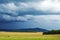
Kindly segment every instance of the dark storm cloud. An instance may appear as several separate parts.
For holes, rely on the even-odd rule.
[[[15,2],[13,3],[20,2],[33,2],[40,1],[38,0],[0,0],[0,3],[6,3]],[[40,0],[41,1],[43,0]]]
[[[32,15],[28,15],[22,16],[13,16],[4,14],[0,14],[0,22],[25,22],[32,19],[34,17]]]
[[[24,15],[28,14],[33,15],[49,15],[52,14],[50,15],[55,14],[57,15],[60,14],[60,10],[59,12],[60,8],[60,2],[57,0],[58,1],[54,0],[56,1],[48,0],[0,0],[0,12],[3,14],[16,15]],[[5,5],[5,3],[6,3],[6,4]],[[55,6],[55,4],[56,4],[56,5]],[[57,4],[58,4],[58,5],[57,6]]]
[[[0,20],[13,21],[17,21],[15,20],[19,21],[24,21],[29,20],[24,16],[26,15],[56,15],[60,14],[60,1],[56,0],[55,1],[49,0],[28,0],[30,1],[26,0],[0,0],[0,14],[4,17],[0,17]],[[27,17],[28,17],[29,16],[27,16]],[[18,17],[18,20],[17,19]]]
[[[38,27],[40,28],[41,26],[41,28],[52,29],[59,29],[60,27],[60,1],[58,0],[0,0],[0,29],[15,29],[28,28],[32,28],[35,27],[33,28]]]

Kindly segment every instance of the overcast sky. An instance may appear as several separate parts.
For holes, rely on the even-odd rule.
[[[60,0],[0,0],[0,29],[15,29],[28,28],[36,28],[37,27],[50,30],[56,29],[60,29]]]

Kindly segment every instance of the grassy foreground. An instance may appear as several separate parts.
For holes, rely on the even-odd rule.
[[[40,35],[40,33],[27,33],[23,34],[25,33],[15,32],[0,32],[0,40],[60,40],[60,35],[57,34],[53,35]]]

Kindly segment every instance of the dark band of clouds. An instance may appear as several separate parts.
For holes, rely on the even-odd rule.
[[[3,3],[1,4],[6,3],[15,2],[13,3],[22,2],[33,2],[44,1],[42,0],[0,0],[0,3]]]
[[[58,0],[52,1],[54,0],[28,0],[30,1],[26,0],[0,0],[0,13],[3,17],[4,15],[5,18],[4,18],[0,16],[0,20],[12,21],[10,20],[15,21],[15,20],[20,21],[18,20],[22,21],[21,20],[24,21],[29,20],[27,19],[25,20],[25,15],[60,15],[60,1]],[[21,19],[17,20],[16,17],[20,17]],[[22,20],[22,18],[24,18],[24,20]],[[6,16],[8,17],[7,19]],[[21,17],[21,16],[22,16],[22,17]]]

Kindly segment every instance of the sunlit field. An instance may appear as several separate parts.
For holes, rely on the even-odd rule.
[[[57,34],[53,35],[55,34],[51,35],[43,35],[39,32],[35,33],[37,32],[33,33],[23,32],[0,32],[0,40],[60,40],[60,34]]]

